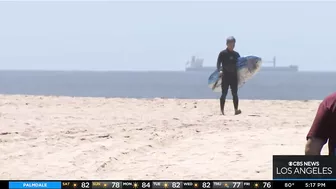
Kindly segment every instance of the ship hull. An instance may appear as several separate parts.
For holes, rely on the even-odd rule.
[[[187,70],[185,71],[189,71],[204,72],[212,72],[217,68],[213,67],[208,67],[194,68],[190,67],[185,69]]]

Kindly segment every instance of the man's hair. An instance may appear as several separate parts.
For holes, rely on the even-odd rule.
[[[236,39],[232,36],[231,36],[226,39],[226,43],[235,42],[236,42]]]

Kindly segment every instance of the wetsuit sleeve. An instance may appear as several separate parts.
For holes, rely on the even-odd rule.
[[[330,111],[326,106],[324,102],[322,102],[319,107],[312,125],[310,130],[307,135],[307,139],[312,137],[314,138],[318,138],[324,140],[326,143],[329,136],[328,131],[330,126],[329,124],[330,114],[331,116]]]
[[[236,51],[237,60],[237,62],[240,57],[240,54],[237,52]],[[236,72],[238,72],[237,68],[235,71],[236,74],[239,74]]]
[[[220,52],[217,59],[217,66],[216,66],[218,71],[222,71],[219,69],[221,68],[223,59],[222,58],[222,53]]]

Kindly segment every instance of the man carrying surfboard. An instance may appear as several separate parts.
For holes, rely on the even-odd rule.
[[[238,82],[237,63],[238,59],[240,56],[238,52],[234,51],[235,44],[236,42],[235,38],[232,36],[227,38],[226,42],[227,48],[219,53],[217,61],[217,68],[221,76],[222,80],[221,86],[222,88],[222,94],[220,100],[220,108],[223,115],[224,115],[224,109],[226,98],[228,91],[229,87],[230,87],[233,98],[233,102],[235,111],[235,115],[241,114],[241,110],[238,109],[239,100],[238,97]]]
[[[325,98],[319,106],[316,116],[310,129],[307,135],[307,142],[305,148],[305,155],[320,155],[322,148],[326,143],[329,139],[328,145],[329,149],[329,155],[336,155],[336,92]]]

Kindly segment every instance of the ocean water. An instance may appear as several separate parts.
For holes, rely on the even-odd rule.
[[[220,98],[220,93],[213,93],[207,86],[207,79],[211,73],[187,72],[110,72],[60,71],[0,71],[0,94],[7,94],[42,95],[69,96],[96,97],[118,97],[141,98],[150,98],[161,97],[163,98],[206,99]],[[239,91],[239,98],[244,99],[292,100],[319,100],[336,90],[336,73],[322,73],[306,72],[290,73],[260,72],[253,78],[246,83]],[[230,91],[228,97],[231,98]]]

